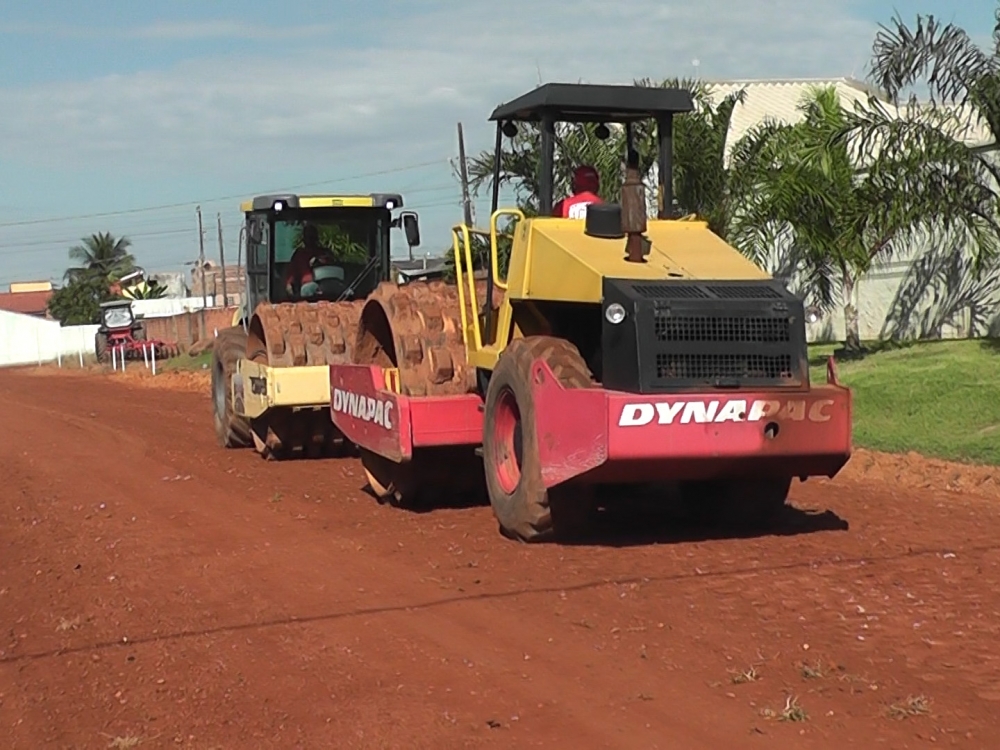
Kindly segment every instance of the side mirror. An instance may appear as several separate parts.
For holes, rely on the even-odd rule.
[[[401,219],[407,243],[411,248],[420,246],[420,238],[419,225],[417,213],[409,212],[401,215]]]

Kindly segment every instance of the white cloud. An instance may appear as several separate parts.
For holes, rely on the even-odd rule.
[[[224,19],[206,19],[194,21],[160,21],[138,26],[96,26],[25,22],[0,23],[0,35],[30,35],[50,37],[91,38],[116,38],[167,41],[183,41],[233,39],[268,41],[326,36],[338,30],[338,25],[324,23],[278,26],[265,22],[252,22]]]
[[[187,40],[221,38],[254,39],[258,40],[302,38],[329,34],[335,27],[325,24],[289,26],[273,26],[267,23],[255,23],[225,20],[208,20],[188,22],[159,22],[129,30],[129,35],[139,38],[166,40]]]
[[[17,163],[84,168],[114,164],[132,174],[197,175],[225,171],[240,179],[313,167],[320,176],[366,165],[376,169],[454,153],[456,119],[465,121],[472,151],[491,142],[484,122],[498,102],[519,95],[543,80],[626,82],[635,77],[693,76],[692,58],[700,59],[699,74],[709,78],[840,76],[862,71],[875,28],[850,16],[840,0],[743,0],[706,0],[700,4],[647,0],[581,1],[572,5],[510,0],[499,6],[483,0],[441,3],[423,15],[380,17],[382,46],[368,49],[309,48],[297,41],[283,58],[263,58],[248,50],[246,56],[190,60],[169,69],[24,88],[0,88],[0,158]],[[324,26],[269,27],[214,20],[207,23],[162,23],[129,31],[141,37],[186,39],[227,36],[305,37],[330,31]]]

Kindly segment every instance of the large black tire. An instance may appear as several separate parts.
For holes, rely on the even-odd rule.
[[[231,385],[237,362],[245,356],[247,335],[241,326],[220,331],[214,342],[212,361],[212,396],[215,430],[219,444],[225,448],[238,448],[247,447],[252,444],[249,422],[235,413],[233,409]]]
[[[585,388],[593,386],[592,375],[576,347],[566,340],[547,336],[533,336],[512,341],[503,352],[492,374],[486,391],[483,448],[484,468],[489,499],[502,533],[511,538],[526,542],[546,541],[558,535],[579,531],[579,514],[572,512],[576,504],[590,504],[590,493],[564,486],[547,490],[543,484],[535,430],[535,407],[530,386],[532,362],[543,358],[565,388]],[[563,524],[558,506],[567,507],[566,521],[573,517],[574,524]],[[557,506],[554,520],[553,506]]]
[[[792,481],[791,477],[748,477],[684,483],[681,488],[683,503],[688,515],[697,522],[734,530],[758,530],[772,523],[785,506]]]
[[[108,342],[107,335],[104,333],[98,332],[95,337],[95,354],[98,362],[103,363],[109,361],[108,348]]]

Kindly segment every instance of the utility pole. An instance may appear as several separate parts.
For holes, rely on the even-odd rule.
[[[224,249],[223,234],[221,220],[221,214],[217,212],[218,237],[220,261],[222,272],[222,285],[223,307],[228,306],[228,300],[226,280],[226,269],[224,257]]]
[[[458,122],[457,126],[458,132],[459,155],[460,163],[460,175],[465,223],[470,229],[473,225],[473,216],[471,199],[470,195],[466,156],[462,123]]]
[[[201,280],[203,304],[201,318],[201,331],[202,339],[207,337],[206,313],[207,303],[207,295],[205,273],[204,236],[201,208],[199,204],[196,208],[198,222],[199,242],[199,267]]]

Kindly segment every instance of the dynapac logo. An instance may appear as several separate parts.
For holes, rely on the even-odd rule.
[[[618,423],[621,428],[646,425],[655,421],[660,425],[677,423],[682,424],[695,423],[756,422],[768,418],[780,420],[823,422],[829,421],[831,417],[827,411],[833,404],[834,400],[818,400],[809,404],[804,400],[757,400],[751,401],[735,399],[724,401],[676,401],[669,403],[630,403],[623,407]]]
[[[387,429],[392,429],[391,413],[393,406],[392,402],[374,398],[336,388],[333,392],[333,410],[381,426]]]

